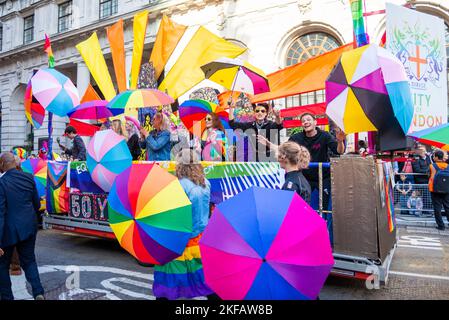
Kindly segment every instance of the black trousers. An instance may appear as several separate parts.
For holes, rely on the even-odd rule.
[[[449,223],[449,194],[443,194],[431,192],[431,196],[432,202],[434,209],[434,213],[436,222],[439,228],[445,228],[441,212],[444,207],[446,217]]]
[[[26,279],[30,284],[32,288],[33,296],[34,297],[45,293],[41,283],[39,275],[38,268],[35,257],[35,249],[36,235],[34,235],[29,238],[14,245],[17,249],[21,266],[24,271]],[[2,248],[5,254],[0,259],[0,300],[13,300],[14,298],[11,286],[12,285],[9,270],[14,248],[14,246]]]

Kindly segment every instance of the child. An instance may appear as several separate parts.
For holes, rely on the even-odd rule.
[[[183,254],[175,260],[160,266],[155,266],[154,271],[154,275],[153,292],[157,300],[175,300],[179,298],[191,298],[205,296],[210,300],[219,300],[218,296],[207,286],[205,282],[199,247],[199,242],[208,222],[209,216],[210,190],[210,182],[205,178],[204,169],[193,151],[188,149],[184,149],[176,156],[176,174],[183,188],[192,204],[192,232],[191,237]]]
[[[419,217],[423,216],[422,215],[423,203],[422,197],[421,199],[419,191],[413,191],[407,202],[407,208],[411,209],[415,209],[411,212],[415,215]]]
[[[410,181],[407,181],[407,179],[405,175],[401,174],[400,176],[400,180],[396,183],[396,188],[399,193],[399,201],[401,210],[401,214],[409,214],[409,211],[405,209],[407,205],[407,195],[411,192],[412,188]]]
[[[289,190],[297,192],[309,205],[311,201],[311,189],[310,185],[304,176],[301,171],[309,166],[310,159],[310,153],[306,148],[294,142],[289,141],[282,144],[278,150],[278,160],[281,166],[285,171],[285,182],[282,188],[284,190]]]

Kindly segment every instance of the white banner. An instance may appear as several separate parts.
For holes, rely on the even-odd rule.
[[[447,60],[445,46],[445,28],[443,20],[434,16],[418,12],[413,10],[387,3],[386,7],[387,21],[387,41],[386,48],[396,56],[404,65],[411,86],[412,98],[414,102],[415,112],[410,132],[417,131],[442,124],[447,122],[448,112],[447,89]]]

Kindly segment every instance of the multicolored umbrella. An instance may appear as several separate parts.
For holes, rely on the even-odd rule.
[[[200,242],[200,247],[206,284],[224,300],[261,300],[316,299],[333,266],[334,262],[328,233],[325,221],[295,192],[252,187],[223,202],[216,207]]]
[[[188,100],[179,105],[179,113],[181,120],[187,129],[192,133],[200,137],[205,129],[206,128],[205,119],[208,114],[212,113],[216,113],[220,119],[225,129],[229,129],[230,127],[228,122],[229,116],[228,112],[223,108],[218,105],[208,101],[204,100]],[[196,125],[201,126],[200,131],[196,129]]]
[[[326,97],[327,105],[326,114],[346,133],[351,133],[369,131],[389,131],[398,128],[406,135],[411,125],[414,111],[411,93],[407,77],[402,63],[393,55],[385,49],[373,44],[370,44],[344,53],[326,82]]]
[[[47,162],[41,159],[29,159],[21,163],[22,170],[33,175],[36,185],[38,192],[40,198],[46,195],[47,173]]]
[[[270,91],[268,80],[264,72],[248,63],[248,62],[237,59],[225,58],[221,58],[200,67],[204,73],[206,78],[219,84],[230,90],[244,92],[253,95]]]
[[[117,175],[121,173],[132,165],[132,157],[124,137],[117,134],[112,130],[99,131],[96,133],[90,142],[87,149],[87,166],[93,181],[106,192],[109,192]]]
[[[33,94],[39,103],[47,110],[61,117],[63,117],[76,106],[80,104],[79,94],[77,89],[69,78],[52,68],[39,70],[31,79],[32,90]]]
[[[446,124],[411,133],[408,135],[425,144],[432,145],[443,150],[449,151],[449,123]]]
[[[45,110],[42,105],[39,104],[35,98],[33,98],[32,90],[31,81],[29,81],[25,93],[24,98],[24,102],[25,114],[27,118],[30,123],[34,128],[39,129],[43,123],[45,116]]]
[[[108,196],[108,205],[109,223],[121,246],[141,262],[162,265],[180,256],[186,247],[192,231],[192,219],[191,204],[189,200],[177,178],[155,164],[134,164],[117,177]]]
[[[18,147],[17,147],[13,149],[12,152],[15,156],[17,156],[22,160],[26,159],[27,157],[27,152],[24,148]]]
[[[135,109],[147,107],[155,107],[165,105],[169,105],[174,103],[174,99],[168,95],[156,89],[139,89],[137,90],[131,90],[125,91],[116,96],[113,100],[111,100],[107,106],[111,110],[116,108],[123,109]]]
[[[91,120],[96,120],[103,119],[115,116],[124,113],[124,109],[115,108],[113,109],[107,109],[108,101],[102,100],[95,100],[93,101],[85,102],[76,107],[67,114],[70,118],[78,119]]]

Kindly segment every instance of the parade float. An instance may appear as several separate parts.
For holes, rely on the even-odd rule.
[[[129,86],[126,82],[122,20],[107,29],[116,77],[117,93],[95,33],[77,46],[103,96],[102,101],[90,86],[82,99],[69,79],[55,70],[49,39],[45,42],[49,58],[49,68],[40,70],[32,78],[25,96],[26,117],[36,128],[42,124],[46,109],[49,113],[49,155],[52,156],[51,119],[53,114],[70,117],[70,123],[92,137],[88,146],[87,161],[46,161],[46,182],[42,162],[26,164],[27,170],[35,174],[38,183],[46,186],[46,202],[45,227],[118,240],[124,248],[141,262],[161,263],[182,251],[179,242],[168,241],[169,235],[178,234],[182,240],[188,231],[183,214],[186,205],[185,196],[161,170],[174,179],[175,163],[170,161],[157,162],[133,161],[124,138],[110,130],[101,131],[87,121],[102,121],[106,118],[114,119],[130,115],[138,118],[142,127],[150,128],[147,121],[157,110],[166,113],[175,129],[181,123],[191,137],[201,138],[206,113],[216,112],[226,128],[227,122],[227,101],[240,98],[244,93],[252,94],[251,102],[265,102],[319,90],[326,90],[326,102],[281,110],[285,128],[293,128],[301,125],[297,117],[306,111],[318,116],[318,125],[328,126],[328,117],[347,133],[378,132],[377,151],[381,152],[407,148],[410,144],[409,131],[413,115],[410,88],[401,62],[385,49],[367,42],[355,21],[356,42],[268,75],[250,64],[237,59],[245,50],[200,27],[190,33],[192,37],[156,90],[154,86],[187,28],[163,16],[150,59],[154,69],[148,73],[141,67],[148,12],[136,14],[134,21],[134,48]],[[312,212],[333,214],[333,230],[334,236],[333,259],[327,259],[323,266],[335,275],[386,282],[396,243],[396,228],[392,196],[394,181],[391,163],[373,155],[367,157],[347,156],[332,159],[331,163],[311,163],[310,167],[318,167],[320,178],[319,191],[313,195]],[[284,173],[277,162],[224,162],[202,161],[206,176],[211,184],[211,209],[225,207],[241,194],[260,189],[280,189],[284,181]],[[220,101],[209,102],[193,98],[176,107],[169,107],[175,100],[206,78],[221,84],[227,90],[219,95]],[[331,170],[332,206],[324,209],[322,198],[322,173],[325,166]],[[149,218],[168,212],[180,218],[177,225],[165,218],[155,221]],[[146,245],[156,239],[163,248],[153,255]],[[209,235],[202,246],[211,248],[219,247],[219,241]],[[242,106],[236,113],[236,118],[246,122],[248,114]],[[221,218],[213,218],[210,229],[219,230]],[[247,159],[247,151],[244,147],[235,159]],[[226,289],[223,296],[242,298]],[[146,73],[155,75],[155,79],[145,79]],[[283,215],[287,220],[289,210],[284,210]],[[315,288],[308,297],[316,296]],[[301,204],[295,210],[305,210]],[[154,231],[162,226],[164,231]]]

